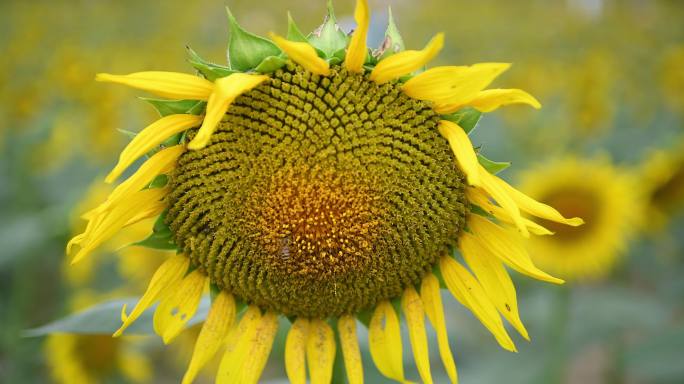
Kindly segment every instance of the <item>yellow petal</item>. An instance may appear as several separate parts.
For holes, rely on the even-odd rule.
[[[145,293],[138,302],[130,315],[126,315],[126,306],[123,307],[121,315],[123,324],[112,336],[119,337],[123,332],[127,328],[148,308],[160,297],[163,291],[172,286],[182,279],[188,269],[190,261],[189,258],[182,254],[177,254],[169,258],[157,269],[152,278]]]
[[[249,384],[256,384],[262,373],[268,359],[278,327],[278,316],[274,313],[269,311],[262,316],[257,325],[252,339],[248,341],[249,347],[247,354],[248,358],[244,362],[240,383]]]
[[[415,362],[420,376],[423,383],[432,383],[428,350],[428,345],[424,320],[425,313],[422,302],[418,294],[413,287],[409,286],[404,292],[401,301],[402,310],[406,319]]]
[[[382,301],[377,306],[371,318],[369,329],[369,345],[371,356],[378,370],[385,376],[391,379],[401,382],[405,382],[402,360],[402,344],[398,317],[392,305],[387,301]]]
[[[397,53],[380,61],[373,70],[370,75],[370,79],[379,84],[385,83],[392,80],[415,71],[423,67],[437,55],[442,48],[444,43],[444,33],[439,33],[426,45],[424,49],[419,51],[409,50]]]
[[[459,302],[471,311],[490,332],[494,335],[496,339],[503,348],[510,351],[516,351],[515,346],[504,328],[503,323],[496,309],[483,290],[477,281],[464,267],[451,257],[447,256],[443,256],[440,260],[440,270],[448,289]]]
[[[441,109],[462,105],[471,100],[482,90],[486,87],[498,76],[511,66],[507,63],[481,63],[470,66],[450,66],[431,68],[407,81],[401,88],[410,97],[422,100],[428,100],[436,103],[436,110],[441,113],[453,112],[449,111],[442,112]]]
[[[145,128],[137,135],[132,140],[121,153],[117,164],[105,179],[105,182],[111,183],[117,178],[132,164],[139,158],[157,147],[170,137],[200,124],[203,118],[201,116],[185,114],[177,114],[163,117]]]
[[[212,304],[210,311],[197,339],[189,366],[182,380],[182,384],[191,384],[201,369],[215,354],[225,341],[231,328],[235,320],[235,314],[236,308],[233,296],[225,291],[221,291]]]
[[[232,329],[227,339],[226,349],[220,363],[216,378],[216,384],[228,384],[239,383],[242,378],[243,367],[248,356],[248,352],[252,342],[256,336],[257,327],[260,323],[262,318],[261,312],[258,307],[252,305],[248,307],[237,326]]]
[[[467,176],[469,185],[480,185],[480,166],[471,142],[468,136],[462,128],[455,123],[445,120],[440,120],[438,130],[448,141],[455,155],[460,167]]]
[[[454,360],[449,344],[448,336],[445,323],[443,305],[442,305],[439,281],[433,274],[428,274],[423,279],[421,286],[421,296],[424,306],[425,311],[430,321],[436,332],[440,355],[446,372],[452,384],[458,384],[457,372]]]
[[[139,72],[126,75],[115,75],[103,73],[97,74],[96,81],[119,83],[134,88],[141,89],[162,97],[173,99],[184,99],[207,100],[213,89],[213,84],[209,81],[194,75],[173,72],[151,71],[146,72]]]
[[[336,349],[333,330],[324,320],[316,319],[312,319],[310,323],[307,341],[307,348],[306,352],[311,382],[311,384],[328,384],[331,382]]]
[[[356,329],[356,321],[353,316],[345,315],[338,320],[337,326],[340,338],[341,347],[343,354],[347,377],[349,384],[363,384],[364,380],[361,356]]]
[[[155,177],[161,174],[167,174],[175,168],[179,156],[185,152],[185,147],[177,145],[172,147],[166,148],[156,153],[141,165],[139,169],[129,178],[114,189],[105,202],[93,210],[93,212],[100,213],[113,207],[120,203],[124,202],[133,194],[148,186]]]
[[[354,16],[357,26],[352,35],[347,51],[344,64],[347,69],[352,72],[361,72],[367,55],[367,49],[366,42],[370,18],[370,14],[368,4],[366,0],[357,0]]]
[[[519,89],[488,89],[480,92],[471,100],[466,104],[484,113],[493,111],[501,106],[512,104],[526,104],[531,106],[536,109],[542,108],[538,100],[528,93]]]
[[[143,190],[131,195],[124,201],[114,206],[106,212],[95,216],[88,225],[82,237],[77,237],[76,242],[68,245],[68,249],[76,243],[80,246],[80,249],[72,259],[71,264],[77,263],[105,241],[109,239],[113,236],[130,222],[132,218],[138,217],[139,213],[148,210],[150,206],[157,207],[160,201],[165,197],[168,192],[167,188],[156,188]]]
[[[287,375],[291,384],[306,384],[306,368],[305,364],[306,358],[306,344],[309,325],[309,320],[302,318],[297,318],[289,330],[286,341],[285,350],[285,366]]]
[[[162,337],[164,343],[167,344],[173,340],[183,329],[184,325],[193,317],[198,307],[203,292],[209,279],[198,270],[195,270],[178,282],[173,286],[169,288],[171,291],[168,295],[164,296],[155,312],[153,320],[153,325],[156,333]]]
[[[288,58],[294,62],[300,65],[310,72],[324,76],[330,75],[329,64],[323,59],[319,57],[315,49],[308,42],[297,42],[288,40],[271,32],[269,36],[278,47],[287,54]]]
[[[520,209],[516,203],[503,186],[498,182],[500,179],[494,175],[490,174],[485,168],[479,165],[480,173],[481,186],[497,203],[509,216],[513,223],[523,236],[529,237],[529,232],[520,213]]]
[[[509,224],[515,224],[509,213],[500,207],[493,204],[482,190],[478,188],[468,188],[466,191],[466,196],[470,202],[477,205],[488,213],[494,216],[499,221]],[[530,220],[523,217],[522,220],[525,226],[526,226],[530,233],[537,235],[551,235],[554,233],[542,226]]]
[[[507,183],[496,177],[495,182],[505,191],[520,208],[522,210],[534,216],[544,219],[572,226],[578,226],[584,223],[583,219],[577,217],[568,219],[562,216],[557,210],[550,206],[537,201],[514,188]]]
[[[122,353],[117,356],[118,365],[124,378],[134,383],[148,383],[152,381],[153,371],[152,363],[148,357],[142,352],[138,351],[134,351],[127,349],[126,353]],[[75,382],[69,380],[66,382],[75,383]]]
[[[214,89],[208,99],[204,120],[197,134],[188,145],[188,149],[195,150],[200,149],[206,146],[210,139],[218,124],[226,113],[231,103],[241,94],[250,90],[269,78],[268,76],[243,73],[235,73],[229,76],[217,79],[215,83]]]
[[[501,314],[512,324],[525,339],[529,340],[528,333],[523,324],[519,316],[516,293],[513,283],[508,273],[500,260],[489,252],[473,239],[473,236],[467,233],[463,233],[459,239],[459,248],[465,260],[488,296]]]
[[[556,278],[537,268],[533,263],[525,248],[517,235],[506,230],[484,218],[476,214],[470,214],[467,224],[472,232],[474,238],[482,247],[490,252],[515,270],[521,273],[536,279],[562,285],[563,280]],[[469,236],[465,232],[462,236]]]

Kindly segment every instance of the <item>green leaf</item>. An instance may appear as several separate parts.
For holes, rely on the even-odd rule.
[[[230,33],[228,47],[228,60],[230,65],[230,69],[241,71],[248,71],[258,66],[264,58],[271,56],[277,56],[282,52],[274,43],[267,39],[248,32],[241,28],[232,14],[227,6],[226,7],[228,18]]]
[[[288,40],[292,41],[301,42],[307,42],[307,38],[301,31],[296,24],[292,17],[290,12],[288,11],[287,15],[288,17],[288,31],[286,36]]]
[[[308,40],[314,47],[323,52],[326,58],[332,58],[337,52],[346,48],[348,43],[348,38],[347,34],[343,32],[337,23],[336,20],[331,0],[328,0],[328,13],[322,25],[309,35]]]
[[[466,133],[470,133],[477,125],[482,115],[482,113],[476,109],[471,107],[465,107],[451,114],[441,115],[442,119],[446,120],[451,121],[459,125]]]
[[[130,311],[137,303],[140,298],[134,297],[101,302],[84,310],[39,327],[27,330],[23,332],[24,337],[37,337],[57,333],[88,334],[112,335],[120,327],[121,323],[120,313],[124,304]],[[155,306],[147,310],[126,330],[125,335],[153,335],[153,315]],[[202,298],[195,316],[186,324],[188,328],[200,323],[206,319],[210,306],[210,300],[208,296]]]
[[[207,79],[210,81],[214,81],[218,78],[226,77],[234,73],[236,73],[239,71],[231,70],[230,68],[209,62],[203,59],[193,50],[188,46],[186,46],[187,52],[189,57],[188,58],[189,63],[197,70]]]
[[[137,246],[141,246],[154,249],[167,250],[176,250],[177,248],[171,230],[165,222],[166,212],[163,212],[157,219],[153,227],[153,232],[145,239],[130,245]]]
[[[263,59],[261,63],[254,69],[256,72],[263,73],[271,73],[284,66],[287,62],[287,60],[281,57],[277,56],[270,56]]]
[[[493,161],[478,153],[477,156],[479,162],[489,173],[493,174],[497,174],[502,171],[509,167],[512,164],[509,162],[497,162]]]
[[[207,102],[195,100],[173,100],[157,99],[141,97],[141,99],[151,104],[158,112],[162,117],[174,114],[193,114],[198,115],[203,113]]]
[[[380,60],[390,56],[394,54],[405,50],[405,46],[404,41],[397,27],[390,6],[388,9],[388,24],[385,35],[380,47],[375,51],[373,56]]]

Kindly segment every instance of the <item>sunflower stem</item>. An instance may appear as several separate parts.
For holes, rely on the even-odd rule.
[[[567,286],[559,286],[556,291],[552,308],[552,326],[549,337],[551,352],[547,370],[542,378],[541,383],[557,384],[565,381],[567,352],[566,341],[567,328],[569,316],[571,300],[571,289]]]

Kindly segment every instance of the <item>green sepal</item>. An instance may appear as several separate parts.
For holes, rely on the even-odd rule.
[[[193,50],[189,46],[185,46],[188,54],[188,62],[208,80],[213,82],[218,78],[226,77],[232,74],[240,71],[232,70],[230,68],[209,62],[203,59]]]
[[[307,42],[306,36],[304,35],[296,24],[289,10],[287,14],[288,18],[288,31],[286,36],[288,40],[298,42]]]
[[[433,266],[432,271],[433,275],[438,279],[440,288],[443,289],[447,289],[447,287],[444,279],[442,275],[439,267],[439,263],[437,263]]]
[[[146,239],[133,243],[132,245],[145,247],[154,249],[167,250],[176,250],[178,246],[174,243],[172,232],[165,222],[166,212],[165,210],[157,219],[153,227],[153,232]]]
[[[140,97],[140,99],[150,103],[162,117],[174,114],[190,114],[199,115],[205,112],[206,102],[195,100],[173,100],[159,99]]]
[[[341,338],[339,332],[338,324],[338,320],[336,319],[329,322],[334,333],[336,351],[334,360],[331,384],[343,384],[347,383],[347,377],[344,362],[344,357],[342,349],[342,343]]]
[[[379,48],[375,51],[373,55],[378,61],[394,54],[405,50],[405,44],[396,24],[392,12],[391,7],[388,7],[388,23],[384,38]]]
[[[264,58],[254,70],[260,73],[270,73],[274,72],[287,64],[287,60],[281,57],[277,56],[270,56],[265,58]]]
[[[230,11],[226,6],[230,33],[228,47],[228,60],[231,70],[247,71],[257,67],[265,57],[280,55],[281,51],[274,43],[267,39],[248,32],[239,26],[235,18]]]
[[[465,107],[455,112],[450,114],[442,115],[441,118],[455,123],[459,125],[466,133],[470,133],[474,129],[475,129],[483,113],[472,107]]]
[[[135,138],[138,134],[138,133],[131,131],[123,129],[118,129],[116,130],[123,134],[127,137],[127,138],[131,140]]]
[[[148,189],[151,189],[162,188],[167,185],[168,181],[168,176],[164,174],[161,174],[156,176],[150,184],[149,183]]]
[[[346,49],[349,38],[339,26],[334,15],[332,1],[328,0],[328,13],[322,25],[309,35],[308,38],[309,43],[319,50],[322,51],[326,59],[334,57],[338,51]]]
[[[367,328],[369,328],[369,327],[373,312],[373,309],[366,309],[361,311],[356,314],[356,318]]]
[[[502,171],[509,167],[512,164],[509,162],[497,162],[493,161],[478,153],[477,155],[478,161],[489,173],[493,174],[497,174]]]

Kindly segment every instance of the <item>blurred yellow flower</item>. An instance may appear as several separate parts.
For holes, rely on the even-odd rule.
[[[678,143],[672,149],[652,151],[640,170],[640,177],[646,189],[646,199],[649,213],[648,221],[644,222],[645,231],[654,232],[662,230],[672,217],[680,213],[684,207],[684,138],[680,138]]]
[[[585,219],[585,225],[578,227],[560,226],[552,222],[540,222],[544,226],[553,232],[555,236],[540,236],[532,238],[527,242],[533,260],[541,266],[566,279],[596,278],[607,274],[625,252],[628,242],[633,236],[641,221],[643,212],[643,193],[634,176],[628,170],[616,167],[606,158],[598,158],[591,160],[583,160],[573,157],[566,157],[547,162],[537,168],[524,173],[520,185],[521,189],[533,197],[555,207],[566,216],[579,216]]]
[[[144,342],[142,337],[130,336],[123,338],[114,338],[109,335],[71,334],[60,333],[48,335],[43,348],[52,379],[59,384],[88,384],[106,382],[113,379],[120,378],[132,383],[145,383],[150,381],[153,372],[151,364],[142,349]],[[85,294],[74,298],[73,310],[79,310],[104,298],[103,296]]]

